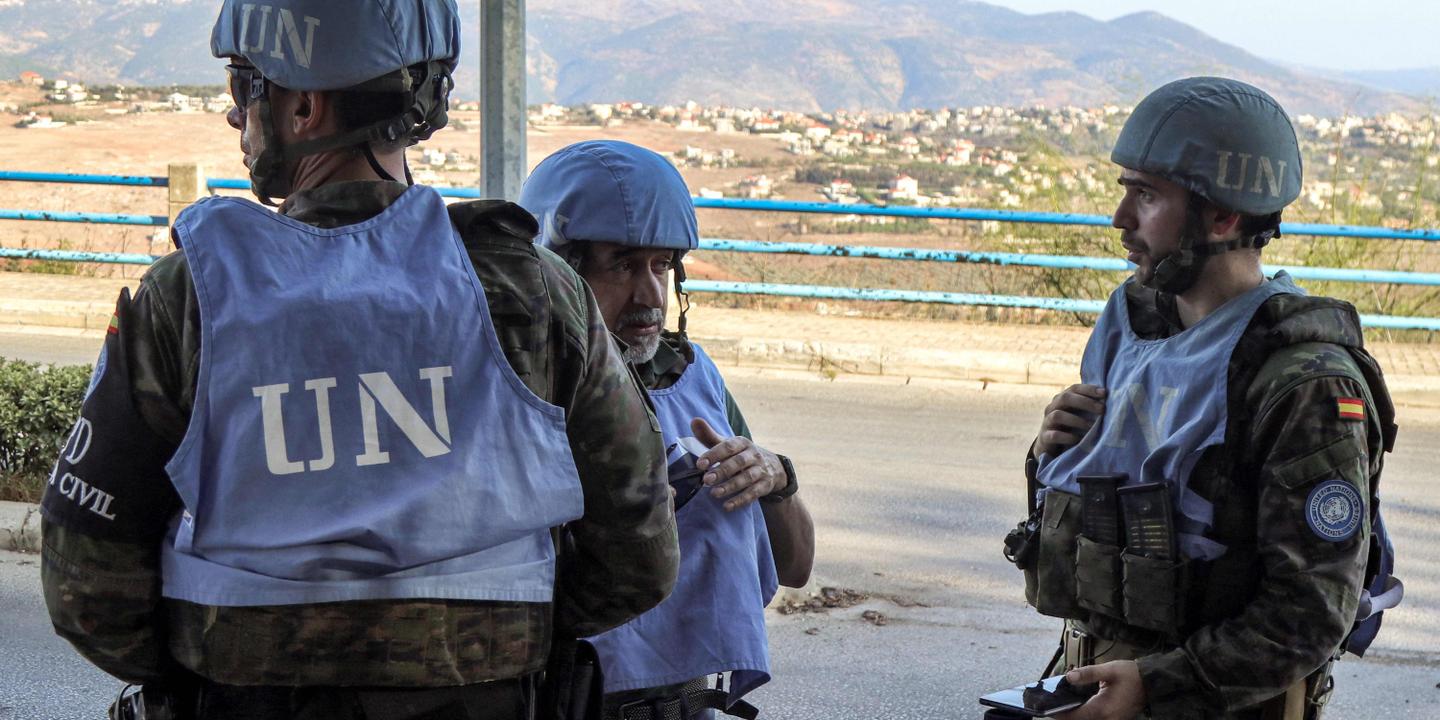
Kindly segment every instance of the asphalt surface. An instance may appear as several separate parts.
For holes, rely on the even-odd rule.
[[[94,364],[103,343],[102,338],[93,333],[85,334],[80,331],[49,330],[29,331],[11,326],[0,326],[0,358],[61,365],[78,364]]]
[[[760,443],[793,457],[804,496],[818,524],[817,584],[857,591],[869,598],[852,607],[786,615],[771,611],[770,622],[774,681],[750,697],[770,718],[980,718],[977,695],[1030,680],[1042,669],[1058,636],[1057,624],[1025,607],[1019,575],[999,556],[999,540],[1023,513],[1019,467],[1026,446],[1053,388],[956,383],[840,379],[832,381],[797,373],[727,369],[728,380]],[[1440,487],[1433,483],[1433,449],[1440,446],[1440,412],[1402,407],[1402,436],[1385,476],[1386,516],[1399,550],[1398,572],[1409,589],[1406,605],[1388,614],[1385,629],[1367,657],[1341,662],[1329,718],[1436,718],[1440,690],[1440,568],[1428,561],[1440,546]],[[36,557],[0,553],[0,720],[97,717],[120,685],[85,664],[50,631],[38,588]],[[46,363],[93,357],[98,341],[86,338],[38,341],[0,332],[0,353]]]

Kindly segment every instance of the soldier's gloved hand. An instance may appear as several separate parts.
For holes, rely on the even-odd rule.
[[[724,510],[729,511],[740,509],[762,497],[783,488],[787,482],[786,473],[776,454],[762,448],[743,436],[723,438],[703,419],[696,418],[691,421],[694,437],[710,449],[696,461],[696,468],[706,471],[702,479],[714,498],[724,500]]]
[[[1098,386],[1076,383],[1055,396],[1046,408],[1041,428],[1032,449],[1035,456],[1048,455],[1053,456],[1077,444],[1104,412],[1107,389]]]
[[[1140,715],[1146,705],[1146,696],[1138,665],[1134,660],[1120,660],[1075,669],[1066,674],[1066,680],[1073,685],[1081,685],[1099,682],[1099,692],[1079,708],[1071,712],[1055,715],[1056,720],[1132,720]]]

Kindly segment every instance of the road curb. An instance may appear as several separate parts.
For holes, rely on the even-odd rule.
[[[0,298],[0,323],[25,327],[78,330],[102,330],[107,327],[114,310],[114,303],[27,299],[21,300]]]
[[[717,363],[728,366],[805,371],[828,377],[848,375],[1048,386],[1064,386],[1080,381],[1080,353],[1036,352],[1018,348],[964,349],[927,347],[915,344],[850,342],[750,334],[749,328],[738,333],[707,335],[703,326],[691,334]],[[26,333],[71,334],[99,337],[108,325],[113,304],[102,302],[0,298],[0,328]],[[1440,374],[1386,374],[1387,384],[1400,404],[1440,409]],[[763,326],[755,327],[762,334]]]
[[[716,363],[723,366],[805,371],[832,378],[841,374],[990,383],[1063,387],[1080,381],[1080,353],[1070,356],[999,350],[970,350],[960,351],[854,343],[746,337],[742,338],[707,336],[702,333],[690,333]],[[1386,374],[1386,385],[1398,405],[1434,409],[1440,408],[1440,376],[1399,374]]]
[[[872,344],[745,337],[741,338],[708,336],[700,332],[691,335],[718,364],[740,367],[754,367],[808,371],[830,376],[845,374],[1016,384],[1067,385],[1079,381],[1079,359],[1053,355],[1019,353],[1010,351],[952,351],[912,347],[894,347]]]
[[[34,553],[40,552],[41,538],[41,513],[38,505],[30,503],[0,501],[0,550]]]

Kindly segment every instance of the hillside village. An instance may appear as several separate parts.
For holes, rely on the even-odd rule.
[[[730,187],[698,188],[700,196],[880,203],[940,207],[983,206],[1014,209],[1088,211],[1087,200],[1104,195],[1114,174],[1106,153],[1132,108],[1110,105],[1093,108],[1012,108],[985,106],[890,113],[843,112],[808,114],[755,108],[707,107],[695,104],[656,106],[632,102],[571,107],[548,104],[533,107],[529,119],[534,127],[587,123],[612,128],[626,123],[649,122],[664,124],[687,137],[684,149],[671,154],[677,166],[754,167],[757,172]],[[1418,217],[1434,217],[1440,193],[1422,177],[1440,161],[1436,140],[1440,115],[1413,117],[1393,113],[1381,116],[1328,118],[1305,114],[1293,118],[1306,157],[1307,173],[1301,212],[1331,210],[1339,206],[1377,216],[1372,221],[1405,224]],[[725,140],[741,133],[772,138],[795,160],[792,173],[738,156]]]
[[[693,188],[698,196],[949,207],[983,207],[1053,211],[1104,212],[1113,173],[1105,155],[1131,109],[1110,103],[1096,108],[1035,106],[1018,108],[983,105],[902,112],[803,113],[773,109],[624,102],[570,106],[545,103],[530,108],[531,127],[594,127],[599,133],[628,124],[651,124],[670,129],[684,145],[666,153],[679,168],[744,168],[748,173],[737,180]],[[1343,210],[1352,221],[1399,224],[1434,215],[1440,203],[1440,188],[1423,182],[1424,171],[1437,166],[1436,134],[1440,117],[1391,114],[1376,117],[1298,115],[1294,119],[1307,161],[1307,178],[1299,212],[1319,215]],[[232,106],[228,94],[220,87],[129,88],[117,85],[89,87],[77,82],[22,71],[15,81],[0,86],[21,92],[0,92],[0,111],[16,114],[15,127],[44,130],[134,113],[224,113]],[[443,150],[421,146],[414,157],[419,182],[443,183],[478,174],[478,156],[453,149]],[[787,159],[745,157],[727,140],[744,135],[773,141]],[[883,223],[884,218],[839,216],[839,223]],[[457,102],[459,113],[477,113],[477,102]]]

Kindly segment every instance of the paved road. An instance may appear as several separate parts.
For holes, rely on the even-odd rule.
[[[1039,388],[845,380],[831,382],[800,374],[730,370],[731,385],[760,442],[793,456],[820,533],[816,574],[823,584],[859,590],[872,598],[854,607],[821,613],[771,616],[775,681],[753,697],[774,718],[979,718],[976,695],[1031,678],[1048,658],[1059,630],[1023,605],[1019,576],[999,557],[998,540],[1023,512],[1017,486],[1019,460],[1050,390]],[[1411,593],[1407,605],[1389,615],[1385,631],[1367,658],[1343,662],[1331,718],[1434,718],[1440,688],[1440,568],[1427,561],[1440,546],[1440,493],[1427,450],[1440,446],[1440,413],[1406,409],[1402,439],[1386,477],[1386,514],[1401,549],[1399,571]],[[0,718],[91,718],[118,686],[84,665],[50,634],[39,596],[34,557],[0,553],[0,614],[7,651],[0,654]],[[93,354],[93,340],[84,346],[60,351]],[[866,610],[883,614],[884,625],[864,618]],[[0,348],[20,347],[0,334]],[[42,346],[31,359],[52,359]]]
[[[103,336],[94,333],[86,334],[80,331],[51,330],[47,329],[26,331],[14,326],[0,326],[0,358],[58,364],[94,364],[103,343]]]

